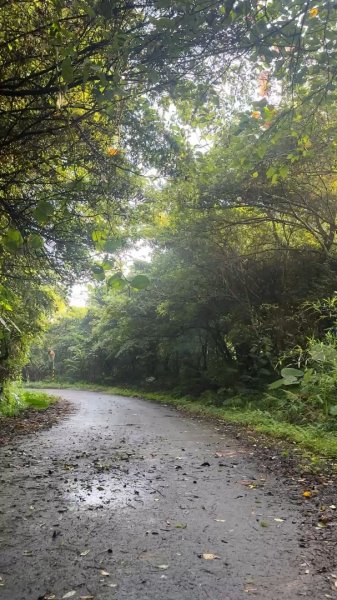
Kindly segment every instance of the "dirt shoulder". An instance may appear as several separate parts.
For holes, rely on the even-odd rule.
[[[60,398],[44,409],[28,408],[22,411],[16,416],[0,418],[0,445],[5,445],[12,441],[17,437],[36,432],[40,430],[47,429],[58,423],[62,419],[74,410],[73,405],[69,402]]]

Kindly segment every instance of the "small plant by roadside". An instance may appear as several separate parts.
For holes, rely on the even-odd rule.
[[[269,391],[279,391],[276,396],[266,394],[269,398],[275,401],[275,407],[280,406],[292,416],[292,420],[299,422],[309,422],[314,420],[332,429],[337,428],[337,338],[329,331],[321,342],[312,338],[305,349],[297,347],[292,353],[292,360],[296,359],[296,364],[300,368],[286,367],[281,370],[281,378],[269,385]]]

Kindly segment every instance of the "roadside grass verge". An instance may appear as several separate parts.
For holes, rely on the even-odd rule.
[[[57,399],[55,396],[52,396],[47,393],[43,392],[36,392],[24,390],[22,393],[22,398],[25,405],[28,409],[30,407],[36,410],[43,410],[47,408],[51,404],[55,403]]]
[[[214,406],[188,396],[178,397],[168,393],[142,391],[131,388],[123,388],[89,384],[80,382],[75,384],[52,382],[29,382],[29,387],[39,389],[45,388],[86,390],[103,392],[123,396],[135,397],[173,406],[191,415],[215,419],[225,422],[235,424],[268,436],[273,439],[284,440],[295,444],[306,456],[310,456],[314,459],[328,459],[332,460],[337,458],[337,433],[324,431],[321,423],[313,425],[296,425],[281,419],[281,415],[276,418],[266,410],[260,410],[254,407],[240,406],[236,407]]]
[[[45,410],[47,407],[56,402],[57,398],[45,392],[35,391],[29,391],[22,388],[20,384],[11,383],[5,387],[0,398],[0,419],[3,417],[11,417],[16,416],[22,411],[30,408],[38,411],[41,410]]]

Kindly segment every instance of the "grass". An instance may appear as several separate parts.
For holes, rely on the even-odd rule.
[[[53,403],[58,399],[54,396],[52,396],[47,393],[43,392],[35,392],[24,390],[22,395],[24,404],[27,408],[29,407],[33,408],[37,410],[43,410],[47,408],[51,404]]]
[[[124,396],[134,397],[171,405],[189,414],[218,420],[239,425],[278,440],[286,440],[295,444],[305,453],[309,454],[314,458],[337,459],[337,435],[333,433],[322,430],[319,425],[296,425],[281,419],[273,417],[270,413],[251,407],[219,407],[188,397],[182,397],[178,398],[168,393],[142,391],[129,388],[124,388],[94,385],[80,382],[75,384],[52,382],[32,382],[28,385],[37,389],[45,388],[72,389],[99,391]]]
[[[51,404],[55,402],[57,398],[45,392],[32,391],[24,390],[19,384],[11,383],[6,386],[0,399],[0,417],[9,417],[18,415],[22,411],[31,408],[35,410],[44,410]]]

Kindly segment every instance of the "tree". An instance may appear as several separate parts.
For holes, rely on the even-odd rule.
[[[6,2],[2,4],[0,48],[1,53],[0,118],[1,141],[0,220],[2,292],[1,301],[3,326],[12,336],[17,324],[7,314],[12,308],[11,293],[25,298],[25,281],[32,281],[40,291],[45,285],[66,285],[77,275],[84,273],[102,281],[107,273],[110,281],[121,287],[124,281],[114,266],[115,254],[126,242],[130,225],[135,223],[133,207],[145,199],[140,176],[146,167],[155,167],[160,175],[189,177],[185,171],[192,154],[181,132],[180,121],[171,128],[162,116],[167,105],[174,104],[180,116],[191,114],[198,120],[207,108],[220,106],[219,94],[228,74],[237,74],[240,61],[244,73],[251,71],[250,80],[258,83],[263,100],[256,105],[249,99],[256,117],[255,133],[251,116],[246,115],[239,125],[247,135],[239,135],[239,145],[230,144],[232,155],[244,154],[242,143],[251,136],[257,140],[261,114],[273,144],[277,143],[290,118],[299,119],[301,109],[312,123],[309,112],[327,98],[333,104],[335,96],[335,5],[331,2],[312,6],[310,2],[256,1],[156,0],[121,2],[117,0],[98,0],[91,4],[84,0],[37,0],[29,4]],[[316,225],[312,208],[301,204],[294,216],[295,200],[288,211],[280,199],[277,214],[270,215],[275,196],[274,189],[263,182],[263,206],[256,205],[256,191],[249,178],[240,179],[237,168],[227,155],[219,160],[236,170],[236,183],[245,194],[245,203],[252,209],[249,218],[272,222],[275,238],[279,225],[300,230],[304,218],[308,235],[319,237],[327,249],[334,234],[330,209]],[[215,178],[206,192],[191,168],[195,206],[219,202]],[[287,164],[269,165],[266,152],[261,172],[271,186],[284,181]],[[280,81],[286,105],[276,114],[265,98],[273,92],[280,95]],[[308,133],[300,132],[295,150],[288,144],[295,162],[301,149],[306,152]],[[256,184],[260,183],[260,172],[254,168],[252,175]],[[290,177],[283,196],[291,196]],[[236,191],[227,183],[227,194]],[[231,211],[231,219],[237,218],[238,212]],[[193,189],[181,188],[193,196]],[[231,196],[231,208],[238,207]],[[329,64],[322,70],[323,60]]]

